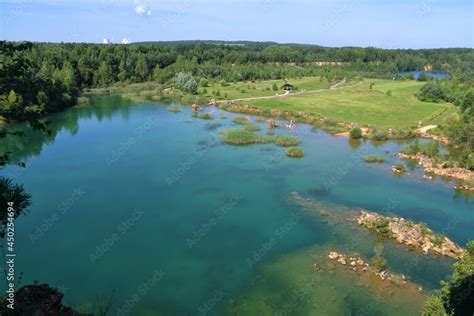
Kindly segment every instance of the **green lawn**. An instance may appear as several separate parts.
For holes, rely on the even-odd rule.
[[[419,120],[424,125],[438,124],[456,112],[456,108],[449,104],[439,104],[419,101],[414,95],[424,83],[415,81],[397,81],[374,79],[365,79],[361,84],[353,86],[349,83],[346,87],[324,92],[298,95],[265,100],[256,100],[249,103],[260,108],[288,110],[298,112],[300,111],[324,116],[339,122],[356,123],[360,126],[370,126],[384,129],[392,128],[396,129],[417,127]],[[390,96],[386,93],[390,90],[393,95]],[[374,83],[372,90],[370,88],[370,83]]]
[[[225,87],[218,83],[214,83],[205,88],[201,87],[199,88],[198,93],[208,98],[213,98],[217,100],[236,99],[267,96],[275,96],[277,93],[282,94],[286,92],[280,89],[287,81],[281,80],[271,80],[269,81],[263,81],[240,83],[231,83],[229,86]],[[300,90],[313,90],[329,88],[331,84],[325,80],[321,81],[320,77],[307,77],[305,78],[288,80],[287,82],[295,86]],[[277,92],[272,89],[275,83],[278,88]],[[220,96],[215,95],[214,91],[219,91]],[[203,92],[207,89],[207,93]]]

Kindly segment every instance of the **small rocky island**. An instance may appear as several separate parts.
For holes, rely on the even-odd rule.
[[[423,223],[416,223],[402,218],[383,216],[379,214],[366,211],[361,211],[360,215],[357,219],[358,224],[374,231],[383,237],[393,239],[402,244],[419,249],[426,253],[429,252],[457,259],[464,254],[464,250],[457,245],[447,237],[436,234]]]

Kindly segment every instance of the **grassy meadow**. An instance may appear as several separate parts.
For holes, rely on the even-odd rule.
[[[274,80],[250,82],[234,83],[228,83],[227,87],[219,83],[210,83],[208,87],[200,87],[197,93],[208,98],[212,98],[218,100],[228,100],[238,99],[258,97],[275,96],[277,93],[280,94],[286,93],[280,88],[286,83],[294,85],[299,90],[316,90],[329,88],[332,83],[320,77],[305,77],[305,78],[286,80]],[[275,84],[278,90],[272,90]]]
[[[310,93],[278,98],[254,100],[248,103],[254,106],[265,109],[278,109],[315,114],[327,117],[338,122],[355,123],[361,126],[369,126],[385,129],[392,128],[396,129],[413,128],[417,127],[420,121],[425,125],[439,124],[448,117],[455,114],[456,109],[453,105],[424,102],[417,99],[415,94],[424,83],[415,81],[398,81],[375,79],[365,79],[359,84],[348,84],[337,89],[314,93]]]
[[[423,126],[430,125],[438,125],[451,116],[456,115],[456,108],[450,104],[443,103],[421,102],[415,95],[425,83],[412,80],[398,81],[365,78],[361,82],[353,81],[342,84],[336,89],[329,89],[334,83],[318,77],[305,77],[305,78],[221,84],[212,81],[208,87],[199,87],[197,96],[193,96],[193,103],[199,100],[214,99],[220,101],[241,99],[247,104],[263,109],[275,109],[306,113],[328,118],[341,123],[355,123],[361,127],[369,126],[386,130],[390,128],[399,129],[412,129],[417,127],[420,121]],[[154,99],[161,94],[156,83],[144,83],[121,87],[109,88],[105,90],[106,94],[120,93],[125,97],[141,103],[148,99]],[[282,96],[285,92],[281,88],[286,82],[293,85],[298,89],[289,96]],[[87,92],[92,95],[104,93],[98,89]],[[267,99],[257,99],[261,97],[271,97]],[[280,97],[274,97],[278,93]]]

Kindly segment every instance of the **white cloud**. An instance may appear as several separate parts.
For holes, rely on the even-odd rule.
[[[136,14],[138,15],[145,16],[150,16],[152,12],[151,11],[148,6],[148,5],[142,2],[139,2],[135,1],[135,9],[134,9]]]

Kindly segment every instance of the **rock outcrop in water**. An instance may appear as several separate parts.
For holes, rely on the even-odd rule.
[[[423,167],[424,171],[430,173],[441,176],[445,177],[449,177],[462,180],[468,182],[463,185],[462,189],[474,191],[474,186],[468,184],[474,181],[474,172],[470,170],[462,168],[456,167],[442,167],[444,165],[436,164],[434,159],[423,155],[424,154],[419,153],[415,155],[411,155],[403,153],[399,153],[398,157],[405,159],[414,160],[418,161],[419,165]]]
[[[376,268],[372,267],[361,258],[357,256],[350,256],[336,252],[337,251],[332,251],[328,256],[328,258],[334,261],[337,261],[340,265],[345,266],[352,271],[361,273],[365,272],[369,272],[373,273],[378,276],[382,280],[386,280],[391,281],[397,284],[407,284],[406,277],[403,275],[396,275],[385,269],[377,270]]]
[[[383,216],[379,214],[365,211],[361,211],[360,215],[357,220],[359,224],[376,232],[384,237],[393,239],[402,244],[419,249],[426,253],[430,252],[441,255],[450,257],[456,259],[464,254],[464,250],[458,246],[448,238],[444,236],[437,235],[424,224],[415,224],[414,222],[400,218]]]

